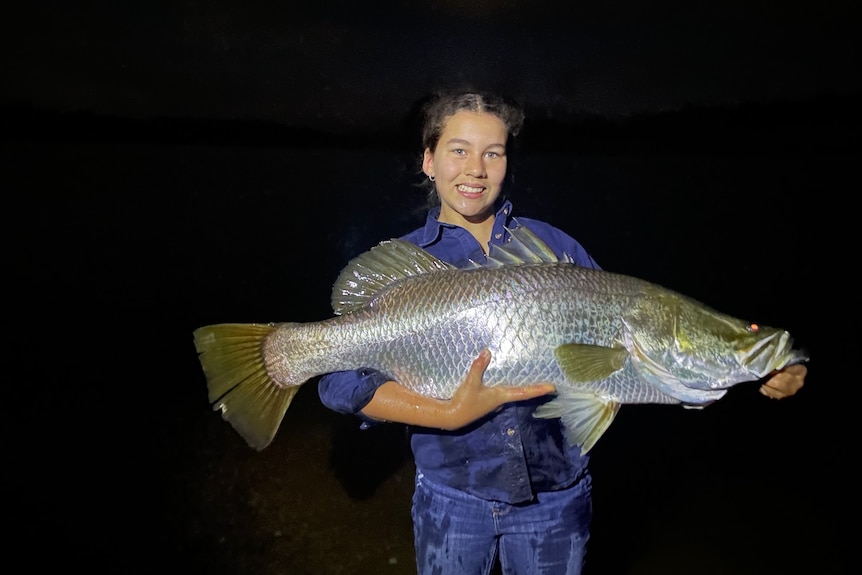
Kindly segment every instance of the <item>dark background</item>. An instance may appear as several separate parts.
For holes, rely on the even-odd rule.
[[[49,2],[11,8],[2,22],[0,120],[6,225],[7,379],[7,557],[31,568],[79,568],[90,572],[135,573],[164,569],[209,573],[311,574],[412,573],[412,462],[399,425],[360,433],[356,420],[321,408],[313,380],[299,392],[273,445],[256,453],[210,407],[190,333],[198,326],[220,322],[315,321],[329,316],[329,288],[344,263],[380,240],[403,234],[422,222],[416,103],[438,87],[500,90],[523,101],[528,112],[511,194],[520,212],[549,221],[577,237],[603,267],[669,286],[741,318],[787,328],[812,354],[806,386],[795,398],[773,403],[757,394],[757,384],[741,385],[703,412],[658,406],[626,406],[593,452],[596,515],[588,562],[589,574],[849,572],[848,511],[855,502],[855,456],[853,346],[859,141],[858,21],[847,2],[785,3],[763,1],[608,3],[599,7],[559,2],[377,2],[374,8],[326,0],[303,6],[179,1],[169,3]]]

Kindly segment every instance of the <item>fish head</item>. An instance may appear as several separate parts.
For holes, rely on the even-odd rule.
[[[805,351],[794,347],[794,340],[787,330],[752,323],[717,311],[694,300],[674,294],[660,296],[653,309],[644,312],[634,322],[626,322],[628,346],[633,352],[634,365],[640,370],[648,370],[650,380],[657,378],[693,389],[710,390],[725,389],[739,383],[761,379],[774,371],[795,363],[807,362],[809,358]]]

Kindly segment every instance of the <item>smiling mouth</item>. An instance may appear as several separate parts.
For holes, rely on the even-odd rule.
[[[464,184],[459,184],[456,189],[461,193],[474,194],[479,194],[483,192],[485,188],[480,186],[471,186]]]

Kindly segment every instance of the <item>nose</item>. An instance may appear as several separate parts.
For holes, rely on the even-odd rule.
[[[484,177],[485,173],[484,162],[482,156],[471,156],[467,161],[465,168],[465,174],[474,177]]]

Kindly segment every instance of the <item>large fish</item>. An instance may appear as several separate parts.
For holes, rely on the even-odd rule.
[[[536,410],[535,417],[561,418],[569,442],[588,452],[610,425],[622,404],[676,404],[699,409],[721,398],[735,384],[760,379],[776,369],[808,360],[806,352],[794,348],[790,333],[728,316],[674,291],[634,277],[577,266],[567,257],[561,261],[534,233],[522,226],[510,230],[511,241],[503,248],[492,248],[488,263],[460,269],[438,259],[413,244],[400,240],[385,241],[352,260],[342,271],[333,286],[332,301],[335,317],[313,323],[214,324],[194,330],[194,340],[206,378],[210,400],[253,449],[261,450],[270,444],[299,386],[311,378],[334,371],[373,368],[417,393],[438,398],[450,398],[483,347],[492,351],[492,360],[484,376],[484,384],[519,386],[551,381],[556,387],[556,397]]]

